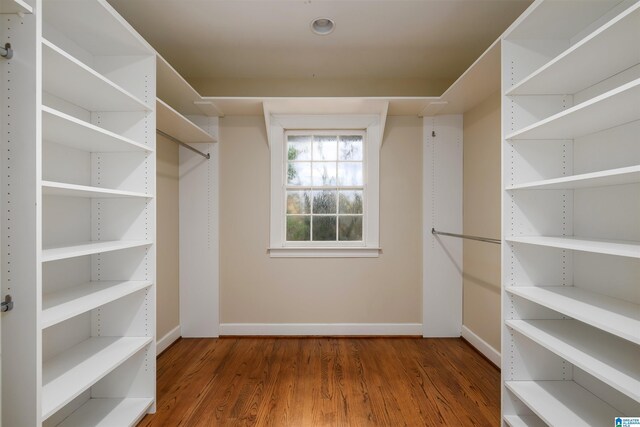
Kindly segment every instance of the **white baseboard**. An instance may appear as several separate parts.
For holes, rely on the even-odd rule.
[[[492,362],[500,368],[501,366],[501,354],[495,349],[485,341],[465,326],[463,324],[462,329],[462,337],[465,339]]]
[[[165,350],[174,342],[181,337],[181,329],[180,325],[179,325],[169,332],[157,341],[156,348],[156,353],[158,357],[161,353]]]
[[[220,335],[265,335],[284,336],[288,335],[293,336],[366,336],[413,335],[422,336],[422,324],[416,323],[228,323],[224,324],[220,324]]]

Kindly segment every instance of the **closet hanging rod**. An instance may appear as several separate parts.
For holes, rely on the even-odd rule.
[[[190,150],[207,159],[210,159],[210,155],[209,153],[205,153],[196,149],[188,144],[185,143],[168,134],[164,132],[159,129],[156,129],[156,132],[161,135],[170,140]]]
[[[497,244],[501,244],[501,240],[498,239],[481,237],[467,235],[450,233],[438,231],[432,228],[431,232],[435,235],[441,235],[454,237],[473,240],[484,242]]]
[[[4,47],[0,47],[0,56],[1,56],[7,59],[11,59],[13,56],[13,51],[10,43],[5,43]]]

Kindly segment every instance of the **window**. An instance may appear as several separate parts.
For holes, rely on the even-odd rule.
[[[363,209],[365,193],[364,180],[364,152],[365,148],[364,133],[355,131],[316,132],[287,132],[285,154],[287,163],[286,174],[286,190],[285,194],[286,212],[285,218],[286,242],[362,242],[364,215]]]
[[[267,120],[271,153],[271,231],[269,252],[272,257],[377,257],[379,253],[378,231],[379,215],[379,178],[380,116],[372,115],[353,116],[349,115],[287,116],[271,115]]]

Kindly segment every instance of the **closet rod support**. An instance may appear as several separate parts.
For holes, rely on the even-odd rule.
[[[501,240],[497,239],[474,236],[459,234],[443,232],[435,230],[435,228],[432,228],[431,233],[434,235],[440,235],[460,238],[479,241],[484,242],[497,244],[501,244]]]
[[[166,133],[156,128],[156,132],[166,138],[190,150],[207,159],[208,160],[210,159],[210,155],[209,153],[205,153],[196,149],[188,144],[185,143]]]
[[[0,56],[4,57],[6,59],[11,59],[13,56],[13,50],[10,43],[5,43],[4,47],[0,47]]]
[[[14,303],[11,296],[6,294],[5,299],[5,300],[1,302],[0,307],[0,312],[6,312],[11,311],[14,307]]]

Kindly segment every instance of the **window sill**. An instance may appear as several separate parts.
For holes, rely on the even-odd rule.
[[[312,247],[272,247],[268,249],[271,258],[378,258],[383,249],[376,247]]]

